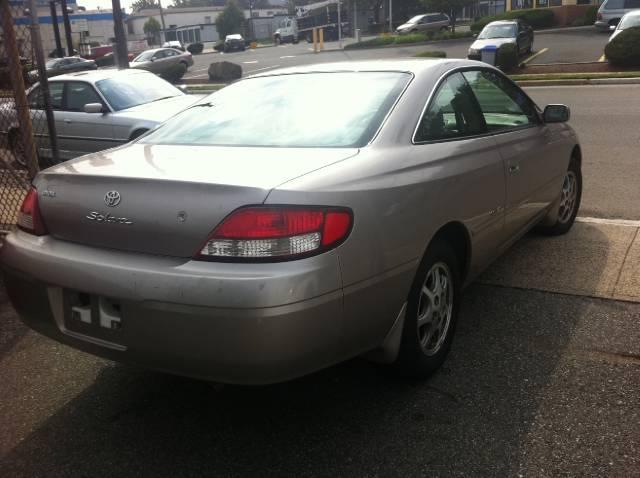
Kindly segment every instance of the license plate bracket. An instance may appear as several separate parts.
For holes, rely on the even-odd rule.
[[[121,344],[123,339],[122,305],[117,301],[103,297],[72,290],[65,290],[63,295],[64,313],[64,327],[69,331],[113,343]]]

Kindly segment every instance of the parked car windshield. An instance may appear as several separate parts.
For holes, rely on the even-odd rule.
[[[624,16],[619,25],[618,26],[618,30],[622,30],[634,27],[640,26],[640,15],[636,14],[637,15],[630,15]]]
[[[368,143],[378,129],[384,118],[411,78],[410,74],[397,72],[362,72],[358,73],[321,73],[275,76],[249,79],[227,87],[208,97],[199,104],[174,117],[143,139],[143,143],[201,145],[278,147],[361,147]]]
[[[516,36],[516,25],[487,25],[482,31],[478,37],[478,39],[484,39],[507,38],[512,38]]]
[[[150,50],[152,51],[146,51],[142,53],[132,60],[134,62],[140,62],[149,61],[155,52],[155,50]]]
[[[118,111],[166,98],[183,95],[184,93],[166,81],[150,73],[143,73],[132,75],[122,75],[96,82],[96,86],[114,110]]]
[[[45,63],[45,68],[49,69],[54,68],[57,66],[60,61],[60,59],[53,59],[55,60],[50,60]]]

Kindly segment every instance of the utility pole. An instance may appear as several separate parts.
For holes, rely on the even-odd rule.
[[[64,53],[62,47],[60,34],[57,15],[56,10],[56,2],[53,0],[49,2],[50,8],[50,13],[51,15],[53,28],[56,47],[56,57],[63,57]]]
[[[393,33],[392,20],[392,0],[389,0],[389,32],[392,33]]]
[[[123,22],[122,9],[120,4],[120,0],[112,0],[112,4],[114,25],[115,46],[116,46],[114,53],[118,68],[119,69],[127,69],[129,66],[127,45]]]
[[[38,165],[31,120],[25,89],[19,50],[15,34],[13,17],[7,0],[0,0],[0,26],[3,30],[4,47],[9,66],[9,72],[14,95],[14,102],[19,124],[18,132],[19,136],[18,140],[21,141],[29,173],[29,178],[34,178],[39,169]]]
[[[68,54],[70,56],[74,56],[71,31],[71,27],[68,13],[67,0],[61,0],[61,6],[64,23]]]
[[[342,49],[342,35],[341,14],[341,1],[339,0],[338,1],[337,5],[338,9],[337,15],[338,19],[338,34],[339,48]]]
[[[352,26],[353,33],[352,31],[354,39],[356,37],[357,23],[357,1],[355,0],[353,2],[353,23],[352,21],[353,27]]]
[[[159,11],[161,20],[162,31],[161,34],[161,44],[166,41],[166,32],[165,34],[166,29],[165,22],[161,0],[158,0]]]
[[[56,129],[46,69],[41,36],[37,6],[36,5],[36,0],[28,0],[28,3],[31,15],[31,33],[32,43],[34,47],[39,78],[47,123],[50,144],[54,162],[58,164],[59,158]]]

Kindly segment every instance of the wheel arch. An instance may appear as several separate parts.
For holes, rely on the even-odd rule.
[[[579,145],[575,145],[571,153],[571,159],[576,161],[581,170],[582,162],[582,153],[581,148]]]
[[[459,221],[450,221],[439,228],[430,241],[423,255],[431,244],[439,240],[445,242],[450,245],[453,249],[460,262],[460,274],[462,283],[464,283],[468,275],[471,263],[472,249],[470,233],[464,224]]]

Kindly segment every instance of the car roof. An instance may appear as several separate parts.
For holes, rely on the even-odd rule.
[[[629,12],[628,12],[622,17],[640,16],[640,9],[636,9],[638,10],[633,10]]]
[[[521,21],[519,19],[516,19],[512,20],[503,20],[493,21],[486,25],[494,25],[498,24],[509,25],[516,24]]]
[[[144,70],[133,69],[118,70],[114,68],[112,69],[99,69],[97,70],[72,73],[56,76],[50,79],[49,82],[53,82],[75,80],[81,80],[93,83],[101,80],[113,78],[120,76],[136,75],[141,74],[152,74]]]
[[[453,59],[399,59],[397,60],[350,61],[299,66],[273,70],[250,76],[253,77],[262,77],[278,75],[291,74],[323,73],[338,72],[401,72],[410,73],[417,75],[426,71],[430,71],[448,64],[458,66],[462,64],[467,64],[470,66],[477,66],[477,62],[467,60]]]

